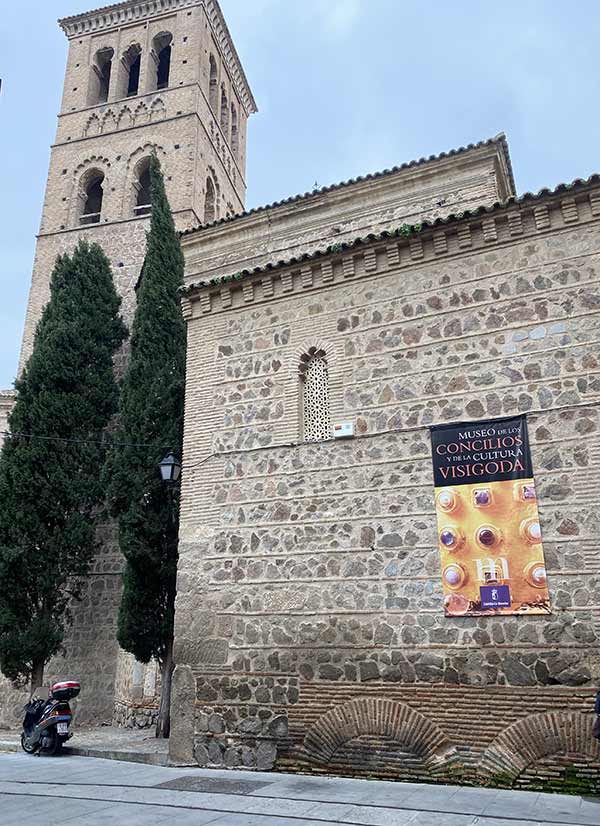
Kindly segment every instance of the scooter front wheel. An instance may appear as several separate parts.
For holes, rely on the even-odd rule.
[[[26,753],[31,754],[35,753],[37,749],[39,744],[33,745],[30,743],[29,739],[24,731],[23,731],[21,735],[21,744],[22,748]]]

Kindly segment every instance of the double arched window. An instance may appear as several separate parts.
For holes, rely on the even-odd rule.
[[[101,219],[103,196],[104,192],[103,188],[105,176],[101,170],[97,169],[91,169],[86,173],[81,182],[81,186],[79,196],[80,207],[79,216],[79,225],[85,225],[99,223]]]
[[[301,397],[301,421],[302,433],[304,441],[318,441],[330,439],[332,435],[329,394],[329,384],[328,365],[325,351],[316,347],[311,347],[301,356],[299,371],[303,383]]]

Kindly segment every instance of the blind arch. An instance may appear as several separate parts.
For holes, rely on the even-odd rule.
[[[218,82],[217,63],[212,53],[209,58],[209,103],[212,110],[216,114],[217,110]]]

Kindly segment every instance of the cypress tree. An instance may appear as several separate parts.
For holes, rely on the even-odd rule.
[[[109,262],[100,247],[81,242],[72,254],[58,257],[51,279],[50,298],[37,327],[33,351],[21,378],[16,383],[17,399],[9,421],[11,433],[4,444],[0,458],[0,668],[7,677],[21,684],[30,679],[32,689],[42,684],[45,664],[60,650],[66,626],[70,621],[70,599],[79,596],[82,578],[87,575],[96,550],[95,523],[104,492],[98,472],[106,457],[102,434],[118,407],[118,387],[113,374],[113,357],[127,333],[119,314],[120,300],[114,288]]]
[[[109,504],[112,514],[118,518],[119,544],[126,561],[118,623],[118,642],[144,664],[155,658],[161,669],[161,700],[156,735],[168,738],[170,729],[170,693],[173,664],[173,643],[178,547],[179,490],[166,490],[157,465],[170,449],[181,456],[183,428],[186,335],[178,291],[183,282],[183,257],[165,189],[159,160],[153,155],[150,166],[152,205],[151,224],[137,298],[137,307],[132,328],[130,356],[123,383],[120,406],[120,435],[117,441],[131,445],[114,448],[109,465]]]

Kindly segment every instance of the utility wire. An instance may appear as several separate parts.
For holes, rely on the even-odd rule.
[[[222,451],[210,454],[198,463],[190,466],[183,464],[184,470],[192,470],[203,465],[211,459],[217,457],[243,454],[269,450],[275,450],[283,448],[303,448],[311,446],[316,446],[321,447],[325,445],[329,445],[335,441],[337,441],[333,439],[322,441],[310,441],[290,442],[262,445],[236,450]],[[394,434],[400,435],[406,433],[429,430],[429,425],[420,425],[411,427],[395,429],[388,429],[372,433],[356,434],[352,437],[347,439],[339,439],[338,442],[351,442],[360,439],[370,439],[385,435]]]
[[[54,436],[43,436],[35,434],[31,434],[7,431],[0,431],[0,435],[7,437],[11,437],[47,441],[54,441],[63,443],[80,444],[97,444],[109,447],[154,447],[164,450],[171,450],[172,446],[157,445],[154,443],[135,443],[117,442],[106,439],[102,440],[82,439],[77,439]]]
[[[214,458],[270,450],[275,450],[283,448],[299,448],[318,445],[330,444],[334,440],[312,441],[288,442],[263,445],[235,450],[219,451],[211,453],[199,462],[193,465],[182,464],[183,469],[187,471],[196,469]],[[6,431],[0,431],[0,435],[69,443],[88,443],[119,447],[159,447],[163,450],[171,450],[172,446],[158,446],[154,444],[117,442],[80,439],[82,440],[20,433],[13,433]],[[355,434],[352,438],[340,440],[349,442],[361,439],[370,439],[392,434],[400,435],[413,432],[430,431],[430,425],[426,424],[403,428],[389,429],[368,433]],[[527,418],[535,418],[543,411],[530,411]],[[583,405],[573,405],[578,408]],[[592,404],[587,406],[597,406]],[[562,407],[554,410],[563,409]]]
[[[147,443],[137,443],[115,442],[108,440],[74,439],[70,438],[38,435],[6,431],[0,431],[0,436],[48,441],[57,441],[62,443],[81,444],[97,444],[109,447],[159,447],[163,450],[171,450],[173,446],[163,446]],[[266,445],[262,445],[241,450],[213,452],[194,465],[183,464],[183,470],[195,470],[214,458],[238,454],[285,448],[297,448],[324,444],[320,442],[290,442]],[[428,426],[418,426],[410,428],[380,431],[375,433],[356,434],[353,439],[372,438],[393,433],[399,434],[421,430],[428,430]]]

